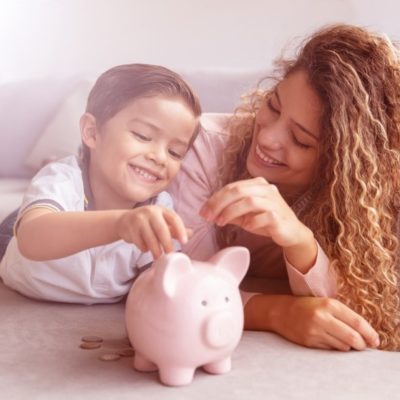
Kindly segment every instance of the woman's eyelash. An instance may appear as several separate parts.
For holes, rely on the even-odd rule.
[[[311,146],[305,144],[299,141],[293,133],[292,132],[292,137],[295,144],[300,147],[306,149],[310,148]]]
[[[299,141],[293,133],[291,133],[292,138],[295,144],[300,147],[306,149],[310,148],[311,146],[305,144]],[[273,106],[272,103],[271,99],[268,99],[267,104],[268,108],[273,112],[278,114],[281,112]]]

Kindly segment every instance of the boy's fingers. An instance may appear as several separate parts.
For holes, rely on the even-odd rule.
[[[193,233],[193,229],[189,228],[184,228],[186,229],[186,233],[189,240],[191,237],[192,237],[194,232]]]
[[[184,225],[184,224],[181,218],[174,212],[170,210],[165,210],[164,215],[165,220],[169,227],[172,237],[176,238],[177,239],[183,244],[185,244],[188,240],[188,232]]]
[[[153,233],[153,236],[156,240],[159,246],[167,253],[171,252],[175,249],[173,248],[171,233],[169,227],[166,222],[161,216],[157,216],[157,218],[155,218],[150,221],[151,229]]]
[[[132,243],[136,245],[142,252],[144,252],[148,251],[148,250],[147,246],[145,242],[139,232],[139,237],[137,237],[136,241],[129,240],[129,243]]]
[[[152,227],[148,225],[148,226],[142,228],[141,233],[141,237],[147,248],[147,250],[151,252],[154,258],[155,259],[159,258],[162,254],[162,250],[160,246],[160,243],[157,237],[154,233]]]

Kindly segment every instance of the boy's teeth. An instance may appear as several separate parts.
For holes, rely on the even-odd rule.
[[[265,162],[272,164],[278,165],[282,165],[283,164],[279,162],[266,156],[261,150],[257,144],[256,149],[256,154]]]
[[[136,167],[134,167],[135,172],[136,172],[142,176],[146,179],[148,180],[155,181],[158,179],[155,175],[151,174],[144,170],[140,168]]]

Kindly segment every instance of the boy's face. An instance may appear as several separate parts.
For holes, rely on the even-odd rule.
[[[174,178],[178,171],[198,122],[189,108],[179,99],[159,97],[143,97],[135,100],[130,103],[113,117],[104,123],[100,129],[93,127],[94,133],[85,135],[83,126],[83,139],[91,150],[90,158],[89,175],[95,203],[95,208],[129,208],[140,202],[147,200],[166,188],[170,181]]]

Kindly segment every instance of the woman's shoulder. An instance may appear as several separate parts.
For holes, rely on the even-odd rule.
[[[188,152],[196,156],[196,158],[204,159],[208,162],[215,158],[219,158],[225,147],[229,136],[229,132],[227,126],[231,114],[206,113],[201,116],[200,123],[200,130],[198,135],[192,146],[192,149]]]
[[[227,124],[230,114],[205,113],[201,117],[200,125],[201,124],[199,133],[193,144],[185,157],[182,167],[183,170],[187,170],[187,174],[192,175],[204,174],[208,176],[216,176],[218,168],[221,164],[224,151],[229,135]]]

